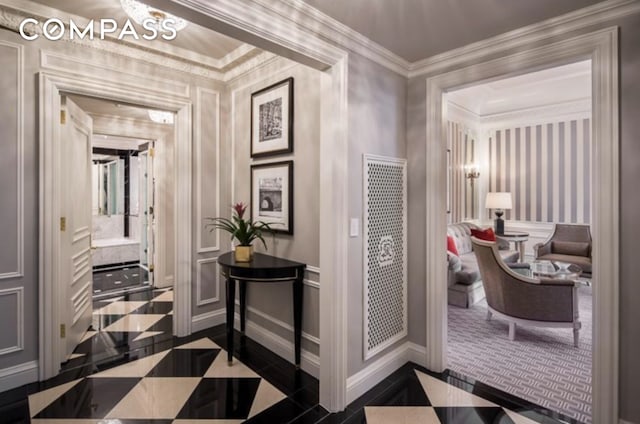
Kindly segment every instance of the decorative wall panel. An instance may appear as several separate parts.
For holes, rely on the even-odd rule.
[[[406,208],[406,160],[366,155],[364,161],[364,291],[364,358],[368,359],[407,334],[407,265],[406,242],[407,219]]]

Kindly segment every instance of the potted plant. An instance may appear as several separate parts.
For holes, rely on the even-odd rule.
[[[263,233],[272,231],[271,227],[266,223],[262,221],[252,221],[243,217],[247,207],[244,203],[240,202],[233,206],[233,214],[232,219],[222,218],[223,217],[207,218],[205,219],[211,222],[205,225],[212,231],[216,229],[220,229],[229,232],[233,241],[234,237],[239,243],[235,249],[235,260],[238,262],[250,262],[252,258],[253,252],[252,242],[257,239],[261,241],[266,249],[266,243],[263,237]]]

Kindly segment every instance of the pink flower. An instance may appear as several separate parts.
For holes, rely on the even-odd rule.
[[[247,204],[246,206],[243,202],[239,202],[234,205],[233,204],[233,208],[240,219],[244,218],[243,217],[243,215],[247,208]]]

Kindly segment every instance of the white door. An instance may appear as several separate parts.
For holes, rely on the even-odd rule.
[[[150,149],[139,154],[140,166],[140,182],[139,186],[141,223],[140,262],[142,267],[148,271],[148,280],[150,285],[154,285],[154,279],[155,263],[154,259],[155,249],[155,182],[153,160],[153,143],[150,143]]]
[[[60,296],[59,300],[61,325],[60,334],[61,340],[60,349],[62,361],[67,360],[90,326],[92,319],[92,268],[91,245],[92,223],[91,207],[92,193],[92,146],[91,142],[92,132],[92,119],[66,96],[61,96],[60,157],[61,186],[60,211],[61,220],[60,224],[59,271]]]

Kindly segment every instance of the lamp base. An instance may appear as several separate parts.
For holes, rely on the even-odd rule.
[[[495,234],[500,235],[504,234],[504,220],[502,219],[503,211],[496,211],[495,213],[496,217],[495,222],[495,226],[494,231],[495,229]]]

